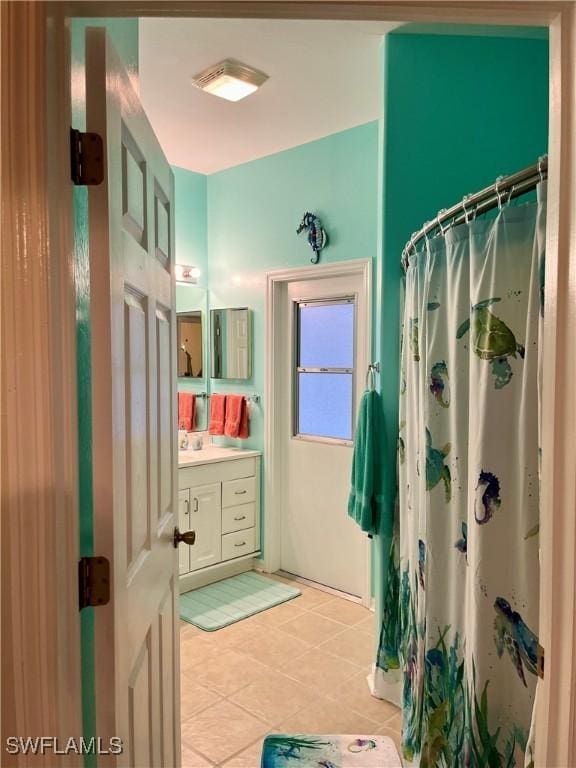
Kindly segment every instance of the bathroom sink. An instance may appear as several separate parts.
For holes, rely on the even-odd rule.
[[[206,442],[201,450],[195,450],[187,449],[178,451],[178,463],[180,467],[197,464],[201,464],[260,455],[260,451],[240,448],[216,445]]]

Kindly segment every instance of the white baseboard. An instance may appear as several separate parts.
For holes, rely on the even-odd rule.
[[[181,575],[179,578],[179,590],[180,594],[239,574],[247,571],[254,570],[254,564],[261,561],[254,556],[259,554],[258,552],[229,561],[216,564],[188,574]]]
[[[350,601],[355,603],[362,604],[362,598],[341,591],[314,581],[278,569],[277,574],[294,581],[316,589]]]

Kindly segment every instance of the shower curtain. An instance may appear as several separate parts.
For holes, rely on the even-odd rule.
[[[398,524],[391,557],[378,661],[380,684],[398,680],[403,719],[402,751],[407,764],[426,766],[519,766],[530,763],[529,735],[537,677],[538,658],[539,386],[539,341],[543,304],[545,188],[539,185],[538,202],[504,208],[493,218],[459,225],[426,242],[407,268],[402,336],[398,460],[399,485]]]

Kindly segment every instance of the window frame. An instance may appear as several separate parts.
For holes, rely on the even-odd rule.
[[[311,442],[347,446],[352,446],[354,442],[356,420],[355,415],[358,341],[357,336],[358,308],[358,295],[354,293],[341,296],[330,296],[321,298],[301,299],[293,299],[293,338],[291,368],[292,387],[291,392],[291,439],[306,442]],[[328,306],[342,304],[353,304],[352,364],[352,368],[318,367],[311,367],[299,366],[300,358],[300,308],[312,306]],[[302,433],[299,430],[300,398],[299,373],[319,373],[352,375],[350,426],[350,439]]]

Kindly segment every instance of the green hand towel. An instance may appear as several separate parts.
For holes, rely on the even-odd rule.
[[[375,391],[366,391],[362,397],[356,429],[352,467],[351,488],[348,504],[348,515],[356,521],[363,531],[371,535],[379,534],[384,505],[383,470],[382,441],[383,441],[382,406],[379,394]]]

